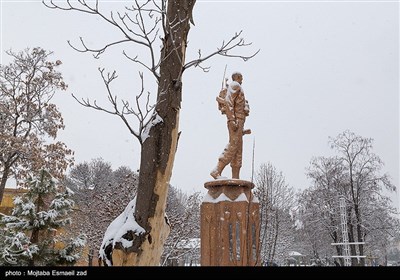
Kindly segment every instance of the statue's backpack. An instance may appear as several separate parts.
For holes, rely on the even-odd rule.
[[[221,89],[221,90],[216,98],[218,105],[218,110],[222,111],[221,112],[221,114],[225,114],[226,112],[226,101],[225,99],[227,94],[228,82],[227,84],[228,79],[225,79],[225,87]]]
[[[219,93],[219,94],[216,98],[218,105],[218,110],[222,111],[221,112],[221,114],[225,114],[226,112],[225,104],[226,104],[225,98],[227,93],[227,88],[223,88]]]

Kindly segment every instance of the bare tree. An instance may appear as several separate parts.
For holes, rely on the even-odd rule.
[[[306,239],[311,248],[310,252],[312,256],[319,258],[323,255],[331,255],[334,249],[337,255],[343,255],[341,246],[332,247],[331,243],[338,243],[342,241],[340,222],[339,203],[339,195],[344,192],[344,168],[338,158],[333,157],[329,158],[323,157],[317,157],[312,159],[306,175],[312,180],[312,185],[301,194],[299,202],[301,211],[299,218],[302,222],[302,229],[308,238]],[[343,259],[339,259],[339,263],[343,264]]]
[[[167,206],[166,211],[169,223],[171,227],[171,231],[166,241],[162,259],[162,265],[177,265],[183,263],[187,259],[191,261],[192,263],[200,260],[200,252],[197,241],[200,239],[200,206],[202,198],[200,192],[196,192],[188,196],[180,190],[172,186],[170,186],[167,202]]]
[[[390,205],[390,201],[382,192],[384,188],[395,190],[387,174],[381,175],[380,170],[384,163],[372,151],[372,140],[358,136],[348,130],[334,138],[330,138],[330,143],[339,155],[331,158],[320,157],[312,159],[307,175],[312,179],[312,186],[303,192],[300,201],[301,216],[299,216],[305,231],[310,233],[329,236],[334,243],[343,242],[339,206],[339,196],[344,196],[346,203],[345,213],[347,222],[349,247],[351,255],[365,255],[365,247],[371,252],[376,244],[387,244],[398,228],[398,221],[395,217],[395,209]],[[364,259],[360,258],[360,263],[353,257],[351,265],[364,265]],[[322,244],[315,247],[314,254],[322,250],[329,252]],[[342,257],[343,251],[341,246],[336,246],[336,254]],[[343,260],[339,258],[338,263],[343,264]],[[319,238],[325,241],[326,238]]]
[[[56,139],[58,131],[64,128],[63,119],[55,104],[51,104],[51,99],[57,90],[66,90],[67,86],[64,82],[61,73],[56,70],[62,63],[58,60],[54,62],[50,61],[49,57],[52,53],[40,48],[32,48],[16,53],[10,50],[5,52],[14,59],[9,65],[0,65],[0,173],[1,177],[0,186],[0,202],[1,202],[7,181],[11,176],[15,178],[18,184],[31,172],[35,173],[43,168],[47,170],[57,179],[62,178],[65,170],[73,163],[72,151],[62,142],[51,143],[45,139]]]
[[[115,72],[106,74],[103,69],[100,69],[112,109],[103,108],[88,100],[78,100],[82,105],[109,113],[118,116],[141,144],[141,157],[138,192],[136,201],[134,218],[143,229],[144,234],[138,234],[128,233],[130,244],[129,248],[124,247],[122,242],[113,242],[113,256],[117,255],[121,265],[158,265],[160,260],[166,236],[169,230],[164,218],[169,182],[171,177],[179,133],[179,117],[182,95],[182,76],[185,70],[191,67],[199,67],[207,72],[207,67],[202,66],[203,62],[217,55],[229,57],[236,57],[246,60],[254,56],[244,56],[232,54],[232,50],[249,45],[241,37],[241,32],[236,33],[231,39],[222,42],[221,46],[213,53],[203,56],[200,51],[197,59],[187,62],[185,58],[190,23],[193,24],[192,12],[195,4],[195,0],[180,1],[176,0],[146,1],[142,2],[136,1],[123,12],[112,12],[108,14],[100,9],[99,0],[90,5],[83,0],[79,0],[73,4],[69,0],[62,6],[51,1],[44,4],[49,8],[81,12],[96,16],[112,26],[120,36],[120,39],[97,48],[91,48],[81,37],[81,47],[72,46],[78,51],[92,53],[97,58],[108,49],[114,46],[126,43],[144,47],[148,52],[150,63],[146,64],[136,56],[132,56],[124,51],[123,53],[128,59],[142,67],[154,76],[158,86],[156,102],[153,108],[147,101],[145,106],[142,110],[138,104],[144,90],[140,92],[136,98],[134,107],[127,101],[117,102],[117,97],[111,93],[110,85],[117,77]],[[127,119],[129,115],[136,117],[139,123],[139,127],[136,131]],[[156,49],[160,32],[162,45],[160,51]],[[143,86],[143,77],[140,73],[141,82]]]
[[[295,216],[296,221],[295,242],[296,250],[306,255],[310,256],[315,260],[321,264],[326,265],[332,261],[331,256],[336,255],[342,255],[342,247],[338,246],[332,247],[331,242],[339,242],[340,235],[339,228],[339,215],[331,208],[334,201],[331,201],[330,205],[324,205],[325,201],[322,203],[317,191],[306,189],[299,196],[298,205]],[[338,252],[334,253],[336,249]]]
[[[365,210],[366,202],[371,198],[383,196],[381,192],[383,188],[393,192],[397,188],[392,184],[387,174],[379,174],[383,164],[382,160],[377,155],[372,152],[372,145],[373,139],[359,136],[348,130],[346,130],[335,138],[330,138],[331,147],[339,153],[339,157],[346,171],[346,192],[350,209],[349,218],[355,218],[354,223],[350,224],[350,236],[349,240],[353,240],[357,242],[365,242],[365,231],[363,227],[363,213]],[[360,255],[364,255],[364,243],[358,244],[358,251]],[[356,245],[349,246],[353,255],[356,251]],[[361,259],[360,265],[364,265],[364,259]],[[353,265],[358,260],[353,259]],[[356,227],[353,233],[353,226]]]
[[[255,180],[255,194],[258,198],[260,202],[260,221],[261,227],[260,231],[261,247],[261,255],[263,263],[273,263],[278,259],[282,264],[284,259],[284,255],[287,255],[290,246],[293,242],[292,238],[294,229],[294,222],[291,217],[291,211],[295,204],[295,194],[294,189],[288,186],[282,173],[277,171],[275,167],[270,163],[261,165]]]
[[[99,192],[99,189],[104,189],[111,184],[111,182],[113,179],[113,172],[112,168],[111,163],[105,161],[101,158],[92,159],[90,162],[85,161],[74,166],[69,172],[67,179],[68,186],[74,191],[85,190],[91,190],[95,189]]]
[[[138,175],[125,166],[122,166],[113,171],[109,162],[105,162],[102,158],[97,158],[87,162],[80,163],[72,167],[68,175],[66,176],[65,185],[74,192],[73,198],[76,203],[76,210],[73,214],[73,219],[74,223],[71,226],[71,234],[84,233],[87,237],[87,243],[89,251],[94,255],[99,251],[104,232],[109,224],[116,218],[135,194],[137,189],[138,181]]]
[[[390,198],[384,197],[374,197],[367,201],[368,206],[364,207],[363,220],[363,228],[365,232],[365,253],[367,257],[373,256],[376,260],[380,260],[380,264],[387,265],[387,260],[390,249],[393,245],[393,241],[400,237],[400,220],[397,218],[398,214],[396,210],[391,204]]]

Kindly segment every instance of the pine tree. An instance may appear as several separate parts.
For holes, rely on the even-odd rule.
[[[67,188],[63,188],[56,185],[56,182],[49,172],[45,170],[41,170],[38,176],[30,177],[26,182],[28,190],[23,196],[14,197],[14,208],[10,216],[2,216],[0,223],[3,233],[0,239],[0,265],[23,265],[38,266],[61,265],[73,265],[80,257],[80,249],[85,246],[86,240],[85,235],[79,235],[78,237],[67,240],[62,240],[61,235],[56,232],[72,223],[69,214],[73,211],[74,201],[69,198],[73,193]]]

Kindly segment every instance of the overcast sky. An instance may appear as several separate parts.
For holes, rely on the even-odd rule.
[[[394,1],[196,1],[193,14],[195,25],[190,28],[187,55],[187,61],[197,58],[198,48],[205,55],[217,49],[223,40],[230,39],[235,32],[242,30],[245,40],[253,43],[249,48],[238,50],[238,54],[248,54],[261,49],[256,57],[246,62],[238,59],[215,58],[205,63],[212,68],[207,74],[193,67],[183,75],[183,99],[180,120],[181,133],[171,184],[188,192],[199,190],[204,191],[204,183],[212,179],[209,174],[228,140],[226,118],[218,111],[215,98],[220,90],[226,63],[228,77],[234,71],[240,71],[244,76],[243,87],[250,106],[250,113],[245,126],[254,133],[244,136],[242,179],[252,180],[252,149],[255,142],[254,171],[263,163],[271,162],[285,177],[288,184],[297,189],[303,189],[309,185],[305,173],[312,156],[330,156],[334,154],[328,144],[328,137],[334,137],[347,129],[361,136],[374,139],[373,150],[385,163],[384,169],[391,177],[394,184],[399,187],[399,3]],[[64,61],[61,70],[70,88],[53,99],[63,114],[66,126],[59,138],[75,151],[76,163],[101,157],[115,168],[125,164],[135,170],[139,168],[140,147],[137,141],[118,118],[80,106],[71,96],[71,92],[82,98],[96,99],[98,103],[107,106],[106,93],[97,68],[105,66],[108,71],[117,70],[119,77],[114,83],[114,92],[121,98],[132,100],[139,90],[138,65],[130,63],[122,54],[122,48],[113,48],[97,61],[89,54],[78,53],[68,46],[67,40],[77,44],[81,35],[94,49],[118,37],[118,33],[99,19],[87,14],[47,9],[40,1],[1,1],[1,63],[9,63],[9,58],[3,52],[11,48],[15,51],[38,46],[55,52],[52,58]],[[119,9],[130,1],[100,1],[103,9]],[[138,47],[126,45],[125,49],[133,56],[137,53],[144,58],[145,52]],[[145,87],[155,95],[155,80],[146,75]],[[230,176],[229,165],[221,175]]]

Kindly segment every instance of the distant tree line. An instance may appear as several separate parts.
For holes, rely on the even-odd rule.
[[[388,252],[393,252],[394,243],[399,241],[400,233],[400,225],[397,212],[390,199],[384,194],[396,191],[396,186],[392,183],[388,174],[382,173],[383,162],[372,150],[373,139],[361,137],[347,130],[334,137],[330,137],[329,142],[336,155],[332,157],[321,156],[312,158],[306,175],[311,179],[311,185],[305,189],[295,194],[294,190],[285,183],[283,175],[277,171],[270,163],[261,166],[255,181],[256,186],[255,193],[259,196],[261,211],[261,256],[265,264],[276,263],[282,265],[287,265],[290,258],[289,251],[295,251],[307,256],[319,265],[326,264],[344,265],[344,257],[332,258],[332,256],[344,256],[343,242],[342,222],[338,199],[343,198],[345,202],[344,212],[347,229],[347,239],[351,256],[362,256],[358,258],[351,258],[351,266],[358,266],[370,265],[377,261],[385,265],[387,261]],[[340,245],[331,245],[333,242]]]

